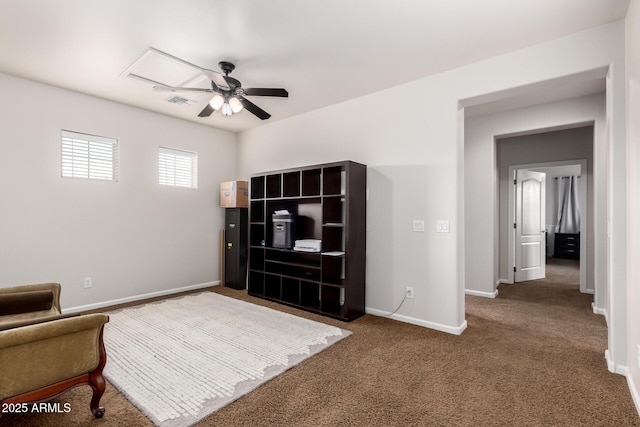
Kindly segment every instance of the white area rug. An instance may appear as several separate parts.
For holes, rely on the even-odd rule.
[[[105,328],[104,339],[107,352],[107,363],[104,373],[111,383],[158,426],[169,427],[191,425],[307,358],[349,335],[349,331],[210,292],[205,292],[109,313],[110,321]]]

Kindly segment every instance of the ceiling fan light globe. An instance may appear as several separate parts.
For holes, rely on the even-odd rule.
[[[224,102],[221,108],[221,114],[224,116],[228,117],[232,115],[233,114],[233,110],[229,104],[230,103]]]
[[[233,97],[229,99],[229,104],[228,104],[233,112],[234,113],[238,113],[243,110],[243,106],[241,102],[238,98],[234,97]]]
[[[222,107],[224,103],[224,99],[221,95],[217,94],[211,99],[210,104],[212,108],[217,111],[218,110]]]

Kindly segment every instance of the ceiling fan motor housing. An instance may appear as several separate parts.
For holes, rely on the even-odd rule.
[[[218,64],[225,74],[226,75],[227,75],[232,72],[235,68],[235,66],[233,63],[225,61],[222,61]]]

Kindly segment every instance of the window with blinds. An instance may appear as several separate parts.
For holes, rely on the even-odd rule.
[[[118,143],[117,139],[86,134],[62,130],[61,141],[62,167],[62,177],[69,178],[79,178],[116,181],[118,180]]]
[[[194,188],[197,188],[197,153],[179,150],[163,147],[159,147],[159,184],[163,185]]]

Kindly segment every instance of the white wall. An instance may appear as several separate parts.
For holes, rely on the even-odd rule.
[[[465,328],[464,311],[465,256],[463,251],[464,215],[463,187],[464,173],[462,123],[459,119],[459,101],[495,92],[609,66],[613,63],[620,70],[624,61],[624,26],[621,21],[507,54],[336,105],[265,125],[239,134],[239,173],[245,177],[256,172],[349,158],[369,165],[368,182],[369,186],[367,250],[367,306],[370,313],[392,312],[401,300],[406,286],[414,286],[415,298],[398,311],[396,318],[457,333]],[[619,134],[624,132],[624,95],[614,99],[616,120],[611,126],[613,144],[625,146]],[[435,233],[436,220],[451,220],[451,233]],[[411,219],[424,219],[427,225],[424,233],[411,232]],[[624,89],[623,76],[612,72],[612,82],[617,94]],[[626,295],[625,281],[619,283]],[[619,200],[613,200],[617,212]]]
[[[592,166],[598,173],[597,180],[591,183],[590,192],[597,198],[590,198],[595,204],[594,212],[601,206],[600,211],[588,216],[594,221],[600,219],[600,226],[595,227],[593,237],[593,257],[598,247],[606,242],[606,210],[607,201],[606,188],[607,176],[603,169],[609,157],[601,155],[605,137],[605,100],[602,94],[583,97],[465,119],[465,190],[466,253],[466,288],[477,294],[494,295],[499,280],[508,278],[508,266],[506,249],[501,259],[499,248],[508,246],[505,233],[499,233],[506,225],[506,219],[500,227],[496,213],[502,208],[502,218],[506,218],[506,206],[499,207],[497,152],[495,138],[499,136],[511,135],[535,130],[542,131],[579,123],[594,122],[597,150],[588,157],[598,159]],[[586,152],[571,150],[561,155],[551,148],[545,153],[538,153],[535,149],[523,150],[523,156],[516,164],[526,164],[548,161],[586,158]],[[606,256],[603,252],[593,274],[600,274],[599,281],[604,289],[606,285]]]
[[[640,262],[640,197],[640,119],[640,54],[640,3],[636,0],[631,0],[626,21],[626,64],[628,97],[627,102],[627,173],[628,185],[627,189],[628,205],[627,229],[629,238],[628,243],[628,295],[626,300],[628,309],[628,368],[627,377],[637,409],[640,413],[640,309]]]
[[[0,286],[53,281],[62,283],[62,309],[94,304],[219,281],[219,231],[223,226],[223,211],[218,206],[219,182],[235,178],[236,143],[234,134],[120,104],[13,77],[0,74],[0,92],[4,95],[0,107],[0,144],[2,151],[0,158]],[[60,153],[61,129],[117,138],[120,146],[120,180],[116,182],[61,178]],[[198,152],[198,189],[181,189],[158,185],[157,149],[160,145]],[[84,290],[83,277],[93,278],[93,288]]]

